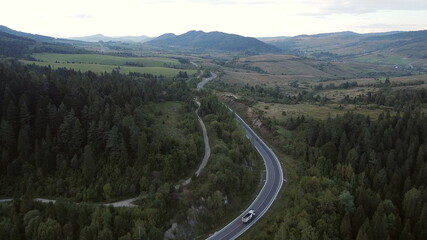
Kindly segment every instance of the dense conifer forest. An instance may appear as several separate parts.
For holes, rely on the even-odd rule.
[[[259,178],[258,171],[259,156],[245,137],[243,131],[233,116],[214,95],[203,92],[198,94],[202,104],[199,113],[205,120],[211,141],[212,153],[207,168],[186,187],[179,187],[179,180],[192,175],[202,158],[204,149],[202,136],[195,113],[194,94],[190,89],[188,79],[178,77],[170,79],[138,74],[122,75],[115,72],[97,75],[90,72],[83,73],[64,69],[53,70],[49,67],[26,66],[14,61],[5,61],[0,64],[1,120],[1,155],[0,180],[2,196],[14,196],[14,202],[0,203],[0,239],[163,239],[164,233],[174,221],[179,224],[181,238],[190,238],[210,231],[217,226],[217,219],[239,210],[252,196]],[[163,131],[170,120],[159,106],[170,101],[178,102],[175,130],[180,134]],[[95,203],[142,195],[136,208],[114,208]],[[32,200],[36,197],[48,197],[57,199],[56,203],[43,204]]]
[[[265,230],[256,233],[255,239],[427,239],[427,211],[427,117],[422,107],[425,100],[425,90],[406,90],[402,91],[370,93],[354,99],[354,101],[375,102],[386,105],[393,105],[398,112],[383,112],[375,121],[368,116],[352,112],[323,121],[301,117],[277,124],[293,132],[293,138],[287,138],[277,134],[278,146],[284,151],[298,159],[300,165],[296,182],[288,185],[285,200],[280,206],[280,212],[265,225]]]
[[[105,74],[98,76],[89,72],[83,73],[63,69],[54,71],[49,68],[41,68],[30,66],[21,66],[11,62],[2,64],[0,71],[2,104],[0,113],[1,151],[1,194],[8,195],[27,192],[40,196],[58,196],[74,198],[78,201],[97,201],[119,196],[133,196],[140,192],[149,190],[152,172],[159,171],[157,178],[161,182],[166,182],[184,177],[191,169],[195,168],[202,154],[203,146],[192,109],[188,88],[184,82],[177,80],[173,82],[148,75],[141,77],[132,77],[115,74]],[[181,126],[186,129],[185,138],[177,139],[172,136],[161,136],[155,119],[162,112],[150,106],[151,102],[167,101],[178,100],[186,102],[181,111],[183,115]]]

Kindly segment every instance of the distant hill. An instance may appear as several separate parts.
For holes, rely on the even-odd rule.
[[[271,41],[283,40],[284,39],[291,38],[287,36],[277,36],[275,37],[258,37],[257,39],[264,42],[268,42],[267,43]]]
[[[68,38],[72,40],[91,42],[97,42],[102,41],[106,42],[110,41],[125,42],[145,42],[150,40],[154,38],[152,38],[147,36],[141,35],[143,36],[131,36],[115,37],[111,37],[105,36],[101,34],[98,34],[89,36],[82,37],[78,37]]]
[[[181,35],[177,35],[170,33],[159,36],[159,37],[147,42],[147,44],[154,46],[173,48],[177,48],[197,50],[201,51],[208,50],[235,52],[260,53],[278,53],[282,51],[279,48],[265,43],[257,39],[249,37],[245,37],[238,35],[219,32],[208,32],[208,33],[201,31],[190,31]]]
[[[15,57],[27,57],[33,53],[40,52],[68,53],[89,53],[89,51],[84,50],[71,45],[71,41],[52,38],[47,36],[26,33],[13,30],[4,26],[0,26],[0,56]]]
[[[3,32],[17,36],[42,42],[53,42],[57,39],[51,37],[35,34],[33,34],[17,31],[9,28],[5,26],[0,25],[0,32]]]
[[[423,31],[403,32],[369,33],[370,34],[360,34],[352,32],[346,32],[330,33],[311,35],[303,35],[287,38],[273,38],[264,40],[265,42],[273,45],[281,49],[286,53],[312,57],[321,59],[338,60],[342,59],[353,60],[364,62],[391,64],[413,67],[415,65],[427,67],[427,30]]]

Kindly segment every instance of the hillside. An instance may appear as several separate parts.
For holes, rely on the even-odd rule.
[[[21,37],[25,38],[30,39],[41,42],[53,42],[57,39],[50,37],[36,34],[32,34],[14,30],[2,25],[0,25],[0,32],[2,32],[7,33],[12,35]]]
[[[265,53],[276,53],[280,52],[280,49],[274,46],[265,43],[254,38],[241,36],[233,34],[228,34],[220,32],[208,32],[208,33],[201,31],[190,31],[181,35],[170,34],[165,34],[155,39],[148,42],[147,43],[154,46],[176,48],[180,48],[196,50],[210,50],[221,51],[242,52]]]
[[[0,197],[18,196],[13,203],[0,199],[0,239],[120,239],[146,239],[161,240],[173,221],[178,224],[177,239],[192,239],[221,225],[218,219],[228,220],[228,216],[238,216],[244,203],[250,201],[258,190],[255,186],[260,182],[260,158],[235,119],[214,95],[199,95],[201,104],[198,114],[207,121],[207,129],[216,129],[209,133],[211,151],[210,162],[190,185],[177,188],[183,180],[192,176],[204,154],[204,144],[193,102],[194,94],[188,79],[170,78],[158,78],[152,75],[125,75],[115,72],[99,75],[89,72],[24,65],[14,60],[0,61],[0,97],[2,104],[0,111]],[[131,209],[106,207],[101,204],[135,196],[141,196],[135,204],[142,206]],[[55,228],[52,238],[45,237],[30,229],[44,229],[43,218]],[[50,205],[32,201],[37,195],[50,199],[61,199]],[[102,222],[103,226],[98,226],[98,219],[110,219]],[[229,204],[221,204],[225,197]],[[199,210],[188,215],[194,208]],[[22,206],[15,212],[15,206]],[[9,236],[24,236],[18,238]],[[230,184],[217,184],[223,182]]]
[[[331,33],[312,35],[303,35],[287,38],[270,38],[264,39],[265,42],[280,48],[286,53],[315,57],[320,59],[333,60],[355,60],[361,62],[378,63],[382,63],[394,65],[399,65],[411,68],[427,68],[427,60],[425,56],[427,55],[427,30],[422,31],[406,32],[392,32],[380,33],[360,34],[352,32],[345,32]]]
[[[69,44],[62,43],[46,42],[40,42],[36,40],[19,36],[12,34],[6,32],[0,31],[0,56],[15,57],[26,57],[33,53],[41,52],[62,53],[88,53],[90,52],[73,46]]]
[[[3,32],[0,31],[0,56],[7,56],[12,57],[21,56],[25,54],[27,54],[31,52],[30,47],[35,45],[37,43],[33,40],[17,36]]]

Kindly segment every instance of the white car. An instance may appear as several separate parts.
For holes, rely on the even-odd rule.
[[[250,210],[249,212],[242,217],[242,221],[243,223],[247,223],[255,216],[255,212],[254,210]]]

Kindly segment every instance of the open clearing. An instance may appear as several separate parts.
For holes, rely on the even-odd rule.
[[[149,105],[158,112],[154,118],[155,119],[154,126],[158,130],[160,135],[165,136],[180,138],[181,137],[186,137],[182,130],[179,126],[180,122],[182,119],[182,114],[180,111],[182,107],[183,103],[176,101],[166,101],[168,102],[153,103]]]

